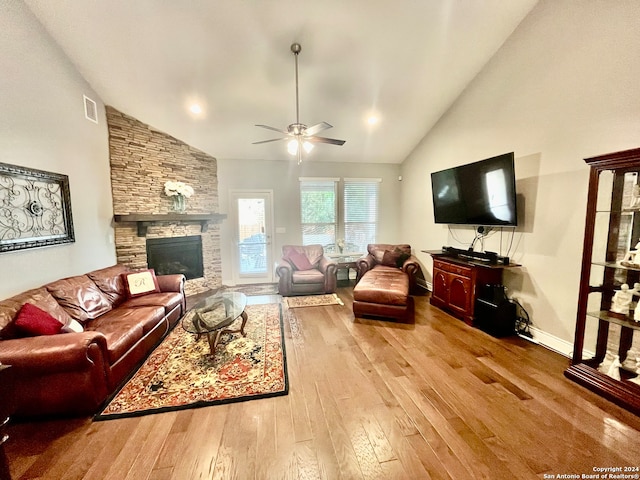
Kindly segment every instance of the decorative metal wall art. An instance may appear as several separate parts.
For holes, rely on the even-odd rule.
[[[0,163],[0,252],[4,252],[74,242],[74,236],[68,176],[4,163]]]

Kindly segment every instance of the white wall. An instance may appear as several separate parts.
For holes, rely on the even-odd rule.
[[[229,209],[229,192],[233,190],[273,190],[274,227],[284,228],[287,232],[275,235],[273,244],[274,260],[281,258],[282,244],[301,244],[299,177],[376,178],[380,178],[379,224],[378,241],[386,243],[395,243],[404,242],[400,234],[400,218],[399,211],[401,183],[398,179],[401,166],[393,164],[348,164],[325,162],[315,162],[309,158],[300,165],[294,160],[286,159],[282,161],[259,161],[218,159],[218,176],[220,213],[228,214],[229,218],[223,222],[221,229],[221,247],[223,262],[223,283],[227,285],[233,284],[234,275],[232,261],[234,244],[232,220]],[[325,148],[339,148],[330,146]]]
[[[76,241],[72,244],[5,253],[0,253],[0,299],[63,277],[78,274],[115,263],[115,254],[111,224],[112,210],[107,135],[104,108],[101,101],[23,3],[10,0],[0,0],[0,123],[0,162],[65,174],[69,176],[72,210]],[[99,125],[88,121],[84,117],[83,93],[98,103]]]
[[[430,172],[512,151],[516,153],[517,190],[524,199],[523,222],[515,231],[513,257],[523,267],[509,272],[504,277],[510,296],[518,298],[528,311],[543,343],[561,342],[553,347],[569,349],[573,340],[585,218],[588,171],[583,158],[640,146],[640,28],[640,3],[635,0],[590,0],[579,2],[560,0],[542,0],[524,20],[484,69],[402,165],[403,237],[413,245],[426,249],[438,249],[444,245],[467,248],[474,236],[470,228],[453,228],[457,241],[448,233],[447,226],[433,224]],[[487,250],[499,250],[499,235],[494,235],[484,244]],[[428,255],[419,254],[430,276],[433,263]]]

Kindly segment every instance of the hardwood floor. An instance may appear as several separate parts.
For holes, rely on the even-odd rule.
[[[375,320],[352,319],[350,287],[337,291],[346,305],[289,310],[284,317],[290,391],[288,396],[139,417],[93,423],[87,418],[11,425],[7,452],[13,479],[256,479],[361,479],[538,479],[561,474],[594,474],[597,467],[640,466],[640,419],[564,378],[568,359],[520,338],[496,339],[428,305],[428,296],[417,297],[415,326]]]

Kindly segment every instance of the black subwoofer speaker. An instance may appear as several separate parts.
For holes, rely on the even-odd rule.
[[[485,285],[480,290],[479,295],[476,300],[475,308],[474,325],[484,331],[496,337],[502,337],[515,335],[516,305],[510,302],[506,296],[504,286],[500,285]]]

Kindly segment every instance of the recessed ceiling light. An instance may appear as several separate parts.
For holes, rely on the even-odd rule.
[[[199,104],[193,103],[189,108],[190,112],[196,115],[198,115],[202,114],[203,110],[201,106]]]
[[[370,125],[374,125],[378,123],[379,122],[379,118],[375,115],[370,115],[367,119],[367,123]]]

